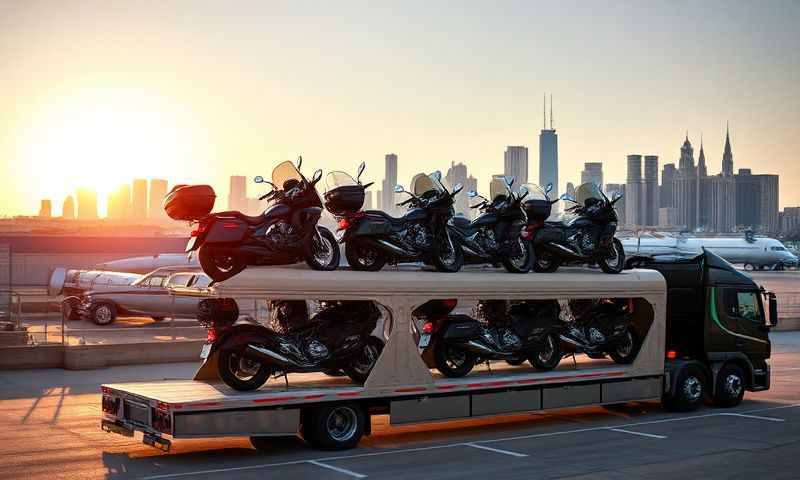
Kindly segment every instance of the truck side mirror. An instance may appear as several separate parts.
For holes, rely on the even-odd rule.
[[[779,321],[778,318],[777,300],[776,295],[772,292],[768,292],[768,305],[770,321],[770,327],[776,327]]]

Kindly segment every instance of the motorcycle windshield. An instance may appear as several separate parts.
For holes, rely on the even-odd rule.
[[[598,185],[590,182],[581,185],[576,189],[575,194],[575,199],[578,204],[582,206],[586,205],[586,201],[592,198],[604,201],[604,198],[602,194]]]
[[[332,171],[327,174],[326,179],[326,191],[333,190],[340,187],[353,186],[357,186],[358,182],[354,178],[348,174],[344,172],[338,171]]]
[[[549,199],[545,191],[539,186],[531,183],[527,183],[520,186],[517,193],[520,197],[524,196],[524,201],[541,200],[549,200]]]
[[[272,182],[279,188],[284,188],[285,183],[290,180],[293,180],[298,182],[302,180],[302,176],[296,166],[292,161],[284,161],[275,167],[272,173]]]
[[[421,197],[428,192],[433,192],[440,193],[444,191],[444,187],[440,182],[430,175],[421,174],[417,174],[412,181],[412,192],[416,197]]]

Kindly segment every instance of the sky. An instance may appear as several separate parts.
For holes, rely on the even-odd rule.
[[[538,180],[538,134],[542,126],[542,94],[554,95],[554,125],[559,135],[560,183],[579,182],[583,162],[603,161],[606,182],[624,181],[627,153],[658,154],[661,163],[676,162],[686,132],[697,150],[703,135],[709,173],[719,173],[726,122],[730,122],[734,167],[780,175],[780,206],[800,206],[800,2],[580,1],[550,2],[340,1],[70,1],[7,0],[0,7],[0,215],[36,214],[40,198],[51,198],[58,216],[63,198],[81,185],[99,190],[103,208],[105,193],[134,177],[170,179],[171,183],[211,183],[224,198],[230,175],[269,175],[274,164],[303,154],[306,174],[317,168],[354,172],[361,160],[367,162],[365,180],[383,179],[383,155],[393,152],[399,155],[399,178],[406,183],[415,172],[445,169],[453,162],[464,162],[485,189],[491,174],[502,173],[505,146],[526,144],[530,149],[530,181]],[[254,197],[260,190],[252,183],[248,193]]]

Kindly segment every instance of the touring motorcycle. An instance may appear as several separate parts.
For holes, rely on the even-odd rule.
[[[338,267],[340,252],[334,236],[327,228],[318,225],[323,205],[314,185],[321,179],[322,170],[317,170],[309,181],[301,172],[302,157],[298,158],[297,167],[290,161],[281,162],[272,172],[272,181],[268,181],[259,176],[254,179],[256,183],[270,185],[272,190],[258,199],[271,201],[272,205],[260,215],[249,216],[237,211],[226,211],[208,215],[213,205],[213,191],[207,186],[176,186],[165,199],[165,209],[172,218],[196,222],[196,227],[192,231],[186,250],[190,255],[197,249],[200,264],[204,272],[216,282],[225,280],[237,274],[248,265],[269,265],[288,264],[304,261],[314,270],[333,270]]]
[[[412,191],[407,191],[400,185],[395,186],[394,193],[406,194],[410,197],[397,205],[410,207],[402,217],[397,218],[379,210],[361,210],[363,203],[363,192],[370,184],[364,185],[343,172],[329,175],[326,196],[326,206],[338,219],[339,242],[344,243],[346,259],[353,270],[374,271],[380,270],[386,263],[394,263],[422,261],[435,266],[437,270],[445,272],[457,272],[463,264],[463,252],[459,244],[453,241],[446,226],[454,214],[453,199],[462,189],[461,184],[455,185],[451,193],[441,182],[441,173],[437,171],[429,175],[419,174],[412,181]],[[359,170],[359,178],[364,169],[363,163]]]
[[[632,299],[606,299],[574,299],[569,301],[569,307],[573,321],[569,323],[561,335],[564,350],[568,353],[585,353],[591,358],[603,358],[607,355],[611,357],[614,362],[620,364],[628,364],[633,362],[641,346],[641,340],[632,323],[633,317],[634,303]]]
[[[355,382],[362,383],[366,381],[384,346],[383,340],[371,335],[381,314],[372,301],[345,301],[321,302],[319,311],[310,317],[306,301],[278,301],[271,304],[272,316],[270,328],[257,323],[237,321],[239,311],[234,299],[217,298],[200,301],[198,319],[208,332],[207,341],[200,356],[205,359],[215,352],[218,356],[217,368],[220,378],[231,388],[242,391],[256,390],[271,377],[296,372],[343,372]]]
[[[547,371],[556,367],[562,357],[561,343],[559,337],[562,322],[559,317],[560,308],[557,300],[533,300],[514,302],[499,300],[480,301],[476,309],[476,314],[483,322],[468,315],[451,313],[457,304],[457,300],[432,300],[415,309],[413,316],[424,321],[419,337],[418,345],[424,358],[446,377],[462,377],[468,374],[478,362],[490,360],[504,360],[513,365],[518,365],[527,360],[538,370]]]
[[[471,222],[466,217],[456,216],[449,227],[451,236],[462,248],[465,254],[466,263],[481,263],[502,264],[509,273],[526,273],[531,269],[534,254],[532,245],[521,237],[522,230],[528,220],[520,205],[528,193],[524,189],[514,193],[511,188],[514,181],[514,177],[504,177],[503,180],[493,179],[490,189],[490,201],[473,190],[467,193],[469,197],[481,201],[469,208],[480,210],[480,215]]]
[[[528,223],[523,238],[530,238],[535,252],[534,271],[541,272],[555,272],[562,263],[597,263],[605,273],[619,273],[623,270],[625,262],[625,254],[622,244],[615,236],[618,219],[614,206],[622,197],[616,195],[610,200],[595,183],[585,183],[576,188],[575,197],[564,195],[560,198],[575,204],[567,209],[567,215],[556,221],[548,221],[549,209],[529,210]]]

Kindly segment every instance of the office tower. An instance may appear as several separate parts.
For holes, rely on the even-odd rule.
[[[383,199],[382,194],[382,190],[377,190],[376,193],[376,209],[379,210],[383,210],[383,205],[382,203]]]
[[[552,182],[553,188],[551,192],[551,198],[555,198],[559,196],[558,165],[558,140],[556,132],[553,126],[552,97],[551,95],[550,110],[550,128],[547,130],[546,105],[545,101],[544,119],[545,121],[539,137],[539,184],[543,187]]]
[[[800,228],[800,207],[785,207],[783,211],[779,213],[780,221],[780,229],[783,234],[788,234]]]
[[[168,186],[167,180],[157,179],[150,179],[149,197],[148,218],[153,219],[159,219],[166,218],[166,213],[162,207],[162,202],[167,194]]]
[[[697,228],[698,189],[699,187],[698,182],[697,169],[694,163],[693,148],[687,134],[685,141],[680,150],[679,167],[673,179],[672,186],[672,204],[676,211],[676,225],[689,230],[693,230]]]
[[[247,180],[245,176],[230,176],[230,185],[228,199],[228,209],[232,211],[244,211],[248,208],[247,195]]]
[[[504,155],[504,175],[515,177],[514,185],[517,186],[524,184],[528,182],[528,148],[524,146],[507,146]]]
[[[707,206],[711,213],[710,218],[710,227],[713,231],[726,233],[734,231],[736,226],[736,209],[737,205],[736,196],[736,184],[733,172],[733,161],[730,143],[729,133],[727,130],[722,161],[722,170],[720,174],[709,178],[709,198]]]
[[[70,220],[75,218],[75,214],[74,201],[72,196],[67,196],[64,201],[62,207],[62,218],[66,219],[70,219]]]
[[[241,212],[254,216],[263,213],[264,207],[263,202],[257,198],[246,198],[246,209]]]
[[[369,210],[373,209],[372,194],[372,192],[366,189],[365,193],[365,197],[363,206],[363,210]]]
[[[604,184],[603,179],[602,162],[586,162],[584,165],[584,169],[581,173],[581,183],[592,183],[599,186],[602,190]]]
[[[734,175],[736,204],[736,224],[739,229],[752,229],[767,233],[774,233],[778,231],[778,205],[779,179],[778,175],[760,174],[753,174],[751,169],[739,169],[738,174]]]
[[[659,189],[659,201],[660,207],[672,207],[672,183],[677,171],[676,167],[674,163],[669,163],[664,165],[661,174],[661,185]]]
[[[466,193],[472,190],[477,190],[477,180],[473,177],[468,175],[467,168],[463,163],[457,163],[451,162],[451,166],[444,177],[447,185],[451,189],[458,183],[462,183],[463,191],[455,196],[455,201],[454,208],[456,212],[468,217],[471,216],[472,211],[469,207],[469,198]]]
[[[395,153],[385,154],[385,172],[381,190],[382,194],[381,202],[382,208],[386,212],[391,213],[397,210],[395,196],[394,187],[398,182],[397,177],[398,157]],[[408,189],[412,188],[410,185]]]
[[[621,225],[627,224],[626,219],[626,204],[627,200],[626,195],[626,184],[610,183],[605,185],[605,191],[609,198],[613,198],[615,194],[621,195],[621,197],[615,204],[615,208],[618,218],[618,224]],[[569,187],[571,184],[568,184],[568,189]]]
[[[40,208],[38,216],[41,218],[51,218],[52,214],[52,207],[51,200],[47,199],[42,199],[40,203]]]
[[[97,197],[96,192],[88,188],[78,188],[76,192],[77,198],[77,218],[83,220],[94,219],[98,218],[97,205]]]
[[[107,213],[107,217],[113,219],[128,219],[131,215],[131,189],[129,184],[122,184],[110,193],[108,197]]]
[[[627,176],[625,190],[626,197],[625,206],[625,217],[627,225],[643,225],[644,218],[642,204],[642,155],[636,154],[627,155]]]
[[[131,217],[135,219],[145,219],[147,215],[147,180],[143,179],[135,179],[133,183],[131,201]]]
[[[676,213],[676,209],[673,207],[659,207],[658,223],[658,227],[663,228],[667,228],[675,226],[677,222]]]
[[[659,214],[658,210],[660,206],[659,199],[658,168],[658,156],[652,155],[646,155],[644,158],[644,175],[641,194],[643,202],[644,214],[643,220],[645,225],[652,226],[657,225],[659,220]]]

